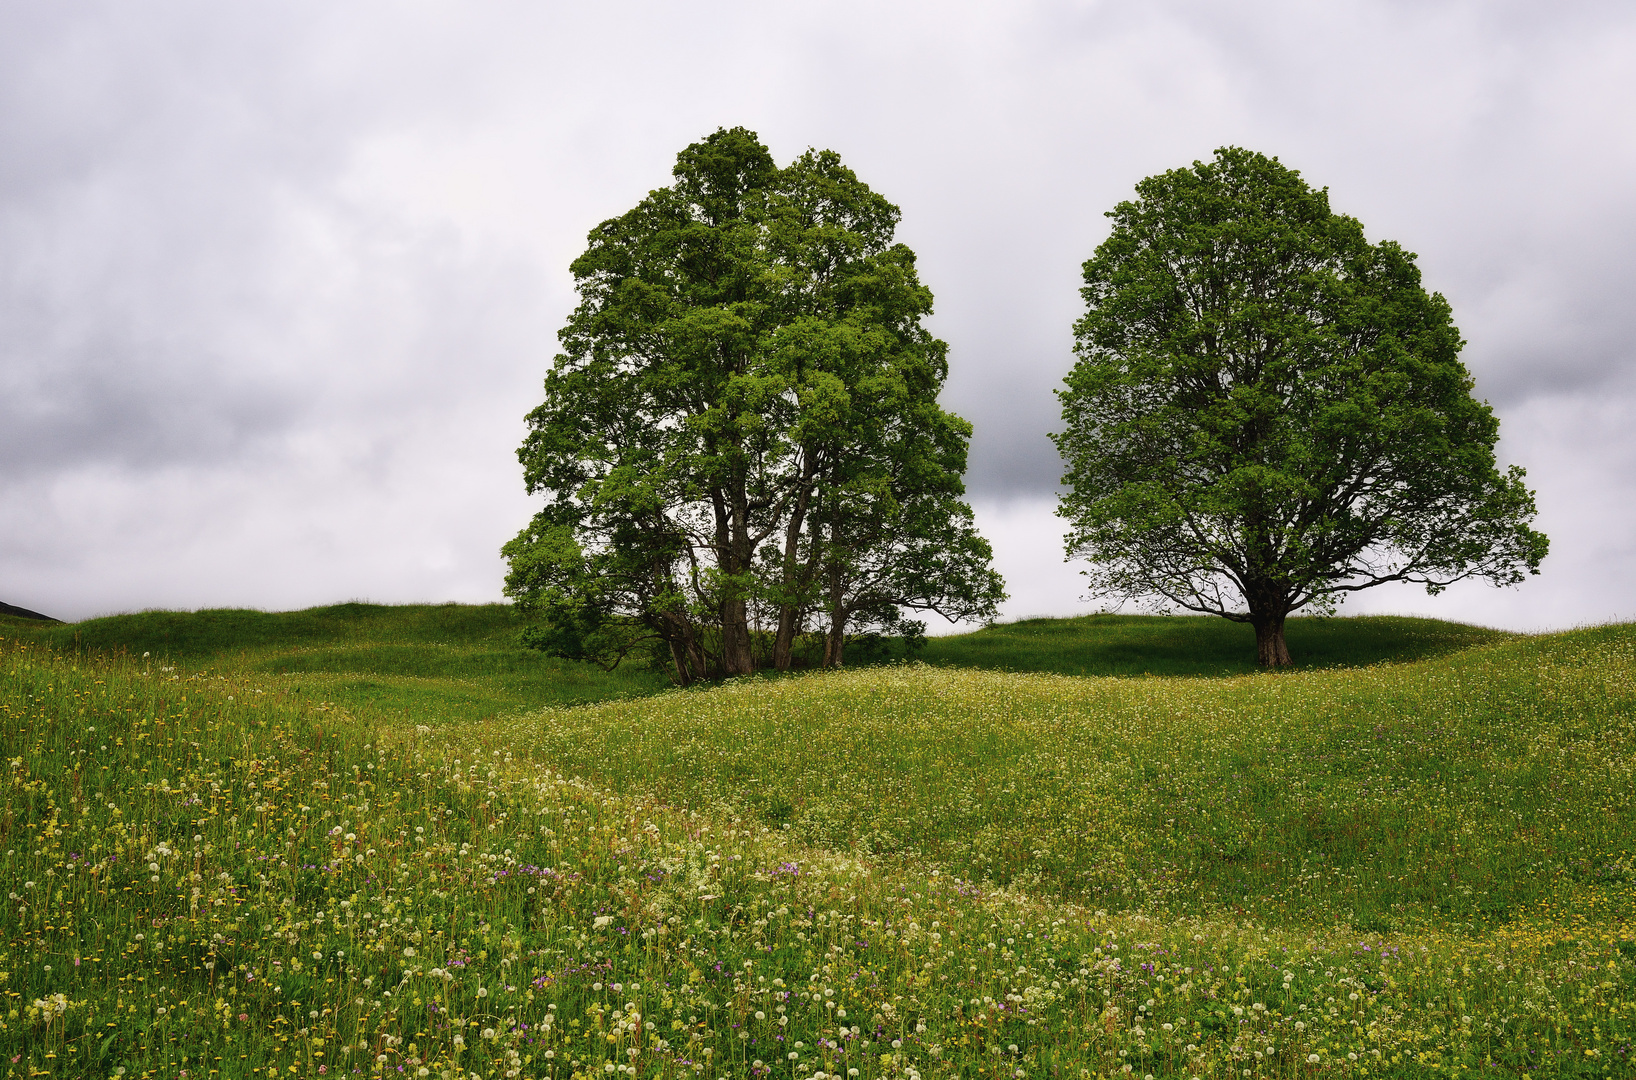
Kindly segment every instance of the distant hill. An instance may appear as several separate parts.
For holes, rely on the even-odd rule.
[[[31,610],[0,602],[0,615],[51,622],[60,621],[48,616]]]

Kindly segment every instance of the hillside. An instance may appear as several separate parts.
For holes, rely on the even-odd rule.
[[[667,677],[629,665],[610,673],[587,664],[553,658],[518,645],[519,623],[508,605],[384,605],[349,603],[290,612],[221,609],[192,612],[153,611],[51,625],[0,619],[0,632],[63,652],[162,659],[183,669],[267,676],[283,692],[336,703],[372,716],[441,720],[478,719],[548,704],[571,704],[654,692],[669,685]]]
[[[508,605],[385,605],[349,603],[291,612],[221,609],[192,612],[156,611],[110,616],[69,624],[0,618],[0,633],[62,651],[107,656],[158,657],[192,670],[274,675],[285,690],[346,702],[349,707],[384,716],[414,711],[437,718],[474,720],[546,705],[583,703],[657,692],[671,685],[668,677],[631,660],[612,672],[519,647],[520,622]],[[910,654],[896,638],[850,649],[850,667],[915,660],[936,666],[1076,675],[1175,675],[1217,677],[1254,673],[1254,637],[1250,629],[1218,618],[1096,615],[1075,618],[1022,620],[956,635],[928,638],[922,651]],[[1290,620],[1288,638],[1299,669],[1423,660],[1514,637],[1503,632],[1427,618],[1377,617]]]
[[[312,694],[344,670],[278,674],[278,658],[384,648],[328,629],[302,641],[214,646],[97,660],[17,641],[0,647],[0,740],[9,763],[3,976],[16,1013],[0,1019],[0,1070],[25,1075],[464,1076],[1080,1077],[1629,1076],[1636,1017],[1636,626],[1497,640],[1395,663],[1213,678],[1093,678],[893,665],[463,718],[412,703],[413,674],[390,704]]]
[[[919,659],[931,664],[954,667],[1078,675],[1157,675],[1220,676],[1248,674],[1257,670],[1254,629],[1209,616],[1152,616],[1096,614],[1071,618],[1036,618],[990,626],[970,633],[929,638]],[[1420,660],[1514,637],[1506,632],[1439,620],[1394,616],[1295,618],[1287,622],[1287,639],[1297,670]]]

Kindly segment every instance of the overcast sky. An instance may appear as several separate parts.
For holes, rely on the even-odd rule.
[[[1527,467],[1553,548],[1540,576],[1519,587],[1364,593],[1344,610],[1421,612],[1527,630],[1636,617],[1636,5],[1612,3],[1386,2],[596,3],[74,3],[10,0],[0,7],[0,600],[68,619],[153,607],[294,608],[361,597],[384,602],[500,599],[500,547],[532,514],[514,455],[574,295],[567,268],[590,228],[669,182],[676,151],[723,125],[755,129],[782,164],[809,147],[830,148],[903,211],[901,230],[938,302],[933,329],[952,346],[945,405],[975,423],[968,488],[1012,593],[1009,617],[1094,610],[1061,555],[1053,390],[1068,370],[1080,266],[1107,233],[1105,213],[1143,177],[1238,144],[1280,158],[1380,238],[1418,252],[1427,286],[1450,298],[1478,391],[1501,416],[1501,459]]]

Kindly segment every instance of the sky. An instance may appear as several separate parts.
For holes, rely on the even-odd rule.
[[[1636,618],[1636,9],[1627,2],[1156,0],[1149,2],[833,3],[619,2],[59,2],[13,0],[0,7],[0,600],[66,619],[153,608],[296,608],[348,600],[489,602],[501,599],[501,546],[534,512],[514,456],[575,295],[568,267],[592,227],[668,183],[677,151],[720,127],[751,127],[783,164],[809,147],[829,148],[903,211],[900,231],[937,301],[930,327],[951,346],[944,405],[975,424],[967,489],[1011,594],[1004,618],[1100,610],[1062,554],[1054,391],[1071,366],[1081,264],[1108,233],[1106,214],[1142,178],[1238,145],[1280,158],[1379,239],[1417,251],[1426,286],[1450,299],[1477,391],[1501,417],[1500,462],[1525,466],[1552,548],[1539,576],[1516,588],[1377,589],[1349,600],[1342,611],[1416,613],[1529,631]]]

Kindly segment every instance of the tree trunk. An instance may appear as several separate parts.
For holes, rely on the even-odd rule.
[[[708,667],[697,638],[688,622],[672,613],[668,613],[663,618],[662,638],[669,644],[678,681],[683,687],[699,679],[707,677]]]
[[[823,662],[824,667],[840,668],[843,663],[843,653],[845,641],[845,615],[833,620],[831,628],[826,635]]]
[[[731,677],[754,673],[754,660],[748,620],[748,606],[742,597],[731,596],[724,599],[722,606],[722,662],[724,676]]]
[[[1252,619],[1257,638],[1258,664],[1264,668],[1289,667],[1293,663],[1285,641],[1284,632],[1285,615],[1257,617]]]
[[[713,490],[712,497],[716,528],[715,557],[723,591],[719,599],[722,674],[726,677],[753,674],[754,666],[748,619],[748,604],[739,589],[739,576],[749,570],[753,555],[745,528],[746,513],[742,477],[737,477],[737,486],[727,491]]]
[[[786,603],[780,606],[780,620],[773,647],[773,667],[780,672],[787,672],[791,666],[793,653],[793,642],[799,628],[800,610],[792,604]]]
[[[796,595],[804,592],[810,581],[810,573],[799,563],[799,543],[805,520],[816,470],[810,452],[804,455],[802,487],[792,506],[790,519],[786,524],[782,588],[785,594],[779,610],[779,624],[773,647],[773,664],[777,671],[786,672],[791,665],[794,639],[800,627],[802,607],[795,602]]]
[[[823,641],[823,667],[828,668],[839,668],[841,664],[841,654],[846,648],[846,621],[852,614],[846,607],[846,584],[841,577],[841,567],[836,563],[829,563],[829,631]]]
[[[689,686],[692,680],[685,650],[680,642],[672,640],[669,644],[673,659],[678,684],[684,687]]]

